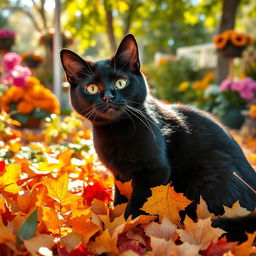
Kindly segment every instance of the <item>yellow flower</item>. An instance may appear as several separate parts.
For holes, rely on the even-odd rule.
[[[188,89],[189,85],[189,82],[187,81],[183,81],[185,82],[180,83],[178,89],[179,92],[182,92]]]
[[[250,117],[253,119],[256,119],[256,105],[251,105],[249,109],[250,113]]]

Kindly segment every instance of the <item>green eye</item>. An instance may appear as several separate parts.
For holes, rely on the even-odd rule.
[[[127,80],[123,78],[119,78],[121,79],[116,80],[115,84],[116,88],[121,89],[125,88],[127,84]]]
[[[99,90],[98,86],[95,84],[89,84],[86,88],[85,86],[86,91],[90,94],[97,94]]]

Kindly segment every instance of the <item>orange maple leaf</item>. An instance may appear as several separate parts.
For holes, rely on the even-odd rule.
[[[179,211],[183,210],[192,202],[184,196],[183,197],[183,193],[177,193],[175,192],[173,187],[172,186],[171,188],[169,184],[165,186],[158,186],[151,189],[152,191],[152,196],[148,198],[146,203],[145,203],[141,209],[142,210],[150,214],[154,215],[158,214],[161,221],[166,215],[170,220],[171,222],[175,224],[179,224],[181,219],[179,213]]]
[[[119,181],[115,179],[115,184],[117,187],[120,193],[121,194],[127,198],[128,199],[132,198],[131,197],[132,191],[132,181],[124,182]]]
[[[196,223],[187,216],[186,216],[184,221],[185,229],[178,229],[177,232],[179,233],[181,241],[186,242],[197,245],[200,245],[201,249],[202,250],[206,249],[209,245],[212,242],[216,242],[218,239],[225,231],[219,228],[213,228],[211,225],[211,219],[210,217],[206,219],[202,220],[200,220]]]
[[[248,239],[243,243],[239,245],[234,248],[234,255],[236,256],[240,256],[251,255],[252,253],[256,253],[256,247],[253,247],[253,243],[255,239],[256,235],[256,232],[255,232],[252,234],[247,233]]]
[[[208,207],[206,203],[202,198],[200,195],[200,200],[198,205],[197,203],[197,210],[196,208],[197,218],[200,219],[206,219],[210,217],[215,218],[215,215],[214,214],[209,212]]]

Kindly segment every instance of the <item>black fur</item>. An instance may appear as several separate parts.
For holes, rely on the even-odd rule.
[[[151,194],[150,188],[171,182],[177,192],[182,192],[190,199],[194,201],[187,209],[186,213],[195,219],[195,207],[201,195],[206,202],[210,211],[218,215],[223,214],[223,205],[232,206],[238,199],[242,206],[252,211],[256,205],[256,194],[233,175],[234,171],[243,179],[254,188],[256,188],[256,174],[247,161],[239,146],[227,131],[207,113],[184,105],[166,105],[151,96],[148,92],[146,81],[140,70],[137,43],[132,35],[127,35],[120,44],[116,54],[112,59],[91,63],[84,60],[74,53],[68,50],[62,50],[61,55],[62,62],[71,86],[70,93],[71,102],[74,109],[92,122],[95,148],[100,159],[108,168],[112,170],[116,179],[123,181],[132,180],[133,192],[125,213],[126,218],[130,215],[134,217],[142,213],[140,209]],[[91,95],[84,89],[93,82],[99,89],[99,93]],[[127,85],[124,89],[117,89],[114,82],[119,78],[125,78]],[[223,220],[215,223],[229,231],[233,221],[229,218],[228,222]],[[115,205],[127,201],[116,188]],[[231,239],[243,239],[238,233]]]

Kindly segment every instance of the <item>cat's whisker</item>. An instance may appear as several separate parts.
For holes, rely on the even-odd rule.
[[[146,115],[147,114],[142,111],[128,105],[126,106],[128,107],[137,113],[144,118],[147,122],[148,123],[149,122],[155,126],[155,127],[159,128],[156,123],[151,120],[151,119],[146,116]]]
[[[153,136],[155,140],[155,135],[153,130],[149,123],[146,123],[143,119],[138,116],[138,114],[135,114],[137,113],[132,110],[134,109],[129,109],[128,106],[125,106],[125,109],[139,119],[148,129]]]
[[[125,112],[129,117],[131,120],[133,124],[134,130],[136,130],[136,126],[134,121],[132,117],[127,110],[127,109],[124,108],[126,107],[121,107],[122,110],[125,111]]]

